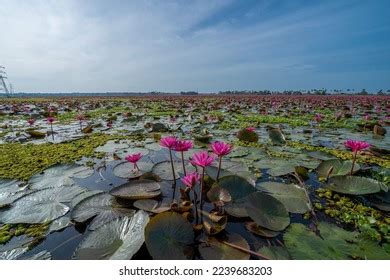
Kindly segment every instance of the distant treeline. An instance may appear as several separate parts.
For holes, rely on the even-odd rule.
[[[60,93],[31,93],[21,92],[7,95],[3,93],[0,93],[0,97],[14,96],[21,97],[34,97],[67,96],[137,96],[178,96],[182,95],[186,96],[203,95],[207,94],[210,95],[214,94],[219,95],[308,95],[330,95],[334,94],[343,95],[353,94],[364,95],[372,94],[381,95],[390,95],[390,90],[385,91],[381,90],[377,92],[369,92],[364,89],[360,91],[355,91],[354,89],[340,90],[335,89],[330,91],[326,89],[313,89],[311,90],[288,90],[282,91],[260,90],[231,90],[227,91],[211,92],[199,93],[195,91],[167,92],[156,91],[148,92],[96,92],[86,93],[82,92]]]

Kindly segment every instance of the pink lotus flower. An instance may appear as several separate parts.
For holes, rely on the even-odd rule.
[[[85,120],[86,119],[84,114],[78,114],[76,117],[76,119],[80,121],[80,122]]]
[[[181,180],[187,187],[192,188],[199,182],[200,182],[201,177],[199,173],[195,172],[193,172],[183,177]]]
[[[321,122],[323,118],[324,117],[320,114],[315,114],[315,117],[314,118],[317,123]]]
[[[31,126],[35,123],[35,119],[31,118],[27,120],[28,124]]]
[[[191,158],[191,162],[194,166],[195,165],[205,168],[204,167],[211,165],[211,164],[215,159],[215,157],[213,156],[209,156],[208,153],[209,152],[203,151],[199,152],[194,154],[192,160]]]
[[[363,141],[353,140],[348,140],[344,143],[345,147],[349,148],[354,152],[356,152],[367,149],[368,148],[371,146],[369,143]]]
[[[351,149],[353,153],[352,167],[351,168],[350,175],[352,175],[354,171],[354,166],[356,161],[356,157],[358,152],[366,149],[370,147],[371,145],[368,143],[363,141],[353,140],[348,140],[344,143],[345,147],[346,147]]]
[[[231,152],[232,148],[233,148],[232,145],[223,142],[217,141],[211,145],[211,148],[216,155],[220,157],[227,155]]]
[[[245,129],[249,132],[255,132],[256,128],[254,127],[249,127]]]
[[[192,141],[188,140],[177,140],[175,146],[174,145],[173,150],[181,152],[187,151],[192,148],[193,148],[193,144]]]
[[[142,158],[142,154],[141,153],[137,153],[135,154],[127,155],[125,158],[125,160],[129,162],[134,164],[134,169],[135,167],[138,171],[139,169],[137,165],[137,162]]]
[[[174,148],[177,142],[177,138],[172,136],[166,136],[168,137],[164,137],[160,139],[160,145],[164,147],[169,148],[170,150]]]
[[[52,124],[55,120],[55,118],[50,116],[50,117],[47,118],[47,122],[50,124]]]
[[[363,118],[366,122],[370,120],[370,115],[367,114],[363,116]]]
[[[169,149],[170,161],[172,170],[173,184],[175,187],[176,181],[175,169],[174,167],[172,155],[172,149],[175,148],[175,147],[177,143],[177,138],[173,136],[168,136],[160,139],[160,145]]]

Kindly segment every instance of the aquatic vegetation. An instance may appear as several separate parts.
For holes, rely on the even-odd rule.
[[[52,144],[50,143],[37,145],[31,144],[22,145],[24,144],[14,143],[0,144],[0,177],[14,179],[27,180],[33,175],[41,172],[48,167],[60,163],[71,163],[85,157],[96,156],[101,158],[102,154],[98,152],[95,152],[95,148],[102,145],[108,141],[108,140],[120,138],[120,136],[112,136],[104,134],[92,134],[94,135],[66,143]]]
[[[390,203],[388,170],[390,163],[387,129],[390,123],[386,117],[388,97],[362,96],[287,96],[222,95],[216,96],[63,98],[0,99],[0,178],[9,178],[0,180],[0,258],[59,259],[63,251],[75,259],[129,259],[133,258],[182,259],[389,259],[389,217]],[[345,139],[358,139],[372,145],[362,150],[355,145],[344,146]],[[56,118],[52,123],[47,122],[48,117]],[[28,119],[35,119],[31,126]]]
[[[258,136],[256,133],[254,128],[252,127],[247,128],[242,129],[237,133],[237,137],[240,141],[252,143],[253,142],[257,142],[258,140]]]

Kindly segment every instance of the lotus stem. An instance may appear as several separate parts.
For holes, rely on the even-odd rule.
[[[218,170],[217,173],[216,181],[220,180],[219,179],[221,167],[222,159],[221,155],[219,158]]]
[[[173,150],[169,149],[170,159],[172,171],[173,181],[173,186],[177,185],[176,184],[176,178],[174,166],[173,161],[172,155],[172,151]]]
[[[81,120],[79,121],[80,129],[82,132],[82,121]]]
[[[51,128],[52,139],[54,142],[54,135],[53,126],[51,122],[50,124]]]
[[[184,176],[188,175],[186,173],[184,158],[184,153],[185,152],[181,151],[182,167],[183,165]]]
[[[357,151],[356,150],[353,154],[353,158],[351,170],[350,175],[353,175],[353,172],[356,159],[357,155]]]
[[[261,254],[245,248],[239,246],[228,242],[226,241],[222,241],[222,243],[226,245],[239,250],[243,252],[248,253],[267,260],[270,260],[270,258],[266,256]]]
[[[202,167],[202,176],[201,180],[200,195],[200,209],[202,212],[203,206],[203,191],[204,181],[205,169],[206,168]],[[203,219],[202,218],[202,214],[201,217],[201,223]]]
[[[197,195],[194,189],[193,190],[193,197],[194,195],[193,202],[195,210],[195,224],[198,224],[199,218],[197,206]]]

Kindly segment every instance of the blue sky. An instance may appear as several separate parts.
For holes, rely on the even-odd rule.
[[[150,91],[154,90],[167,91],[195,90],[202,92],[236,89],[269,89],[273,90],[327,88],[332,89],[390,89],[390,1],[386,0],[257,0],[220,0],[189,1],[184,0],[106,1],[101,0],[67,1],[56,0],[48,1],[26,1],[0,0],[0,25],[2,29],[0,40],[0,64],[5,66],[16,91],[37,92],[61,92]]]

